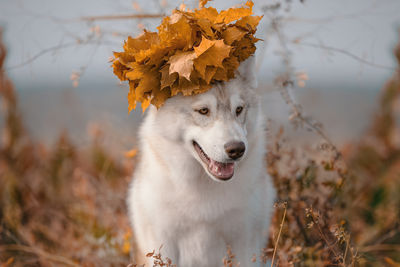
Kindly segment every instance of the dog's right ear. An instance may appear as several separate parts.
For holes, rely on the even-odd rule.
[[[245,81],[253,88],[257,88],[258,85],[256,71],[256,63],[255,56],[250,56],[249,58],[244,61],[240,63],[240,65],[237,70],[237,75],[240,77]]]

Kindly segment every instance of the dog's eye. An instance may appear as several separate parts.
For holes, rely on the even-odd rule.
[[[208,115],[209,113],[209,109],[207,108],[202,108],[197,111],[202,115]]]
[[[236,116],[239,116],[243,110],[243,107],[242,106],[238,106],[236,109]]]

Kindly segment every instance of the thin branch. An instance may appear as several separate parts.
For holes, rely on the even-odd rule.
[[[339,53],[345,55],[362,63],[373,67],[390,70],[396,70],[396,68],[379,64],[366,60],[363,58],[349,52],[343,49],[327,46],[321,44],[317,44],[302,42],[293,41],[294,44],[299,45],[311,47],[330,51],[337,53]]]
[[[350,234],[349,234],[347,239],[346,242],[346,246],[343,258],[343,266],[346,266],[346,259],[348,251],[350,240]]]
[[[127,15],[108,15],[96,16],[92,16],[82,17],[77,20],[86,21],[88,21],[93,22],[91,21],[108,20],[115,20],[132,19],[136,19],[155,18],[160,18],[166,16],[163,14],[131,14]]]
[[[360,251],[365,253],[369,252],[386,251],[395,251],[400,252],[400,246],[396,244],[379,244],[377,245],[373,245],[360,248]]]
[[[81,41],[83,42],[77,41],[72,41],[74,42],[70,42],[59,45],[53,46],[42,50],[36,54],[25,61],[16,65],[11,66],[6,68],[7,71],[23,67],[26,65],[31,63],[42,56],[51,52],[71,47],[78,45],[94,44],[103,45],[103,44],[110,45],[114,45],[113,43],[109,43],[101,42],[101,43],[93,41],[88,42],[86,41]]]
[[[282,97],[292,110],[291,120],[296,119],[307,126],[324,140],[329,146],[335,154],[334,159],[335,161],[341,158],[341,153],[321,127],[321,124],[306,116],[302,112],[298,104],[294,100],[290,93],[290,91],[294,86],[292,79],[294,75],[293,70],[291,63],[290,51],[286,44],[285,36],[281,33],[280,29],[279,20],[275,18],[271,18],[271,27],[275,32],[278,38],[279,43],[283,50],[282,56],[286,71],[276,82],[279,87]]]
[[[27,246],[15,244],[12,245],[4,245],[0,246],[0,251],[19,251],[27,253],[31,253],[55,262],[61,263],[70,266],[77,267],[81,266],[64,257],[56,255],[51,254],[41,250]]]
[[[285,203],[284,213],[281,222],[280,227],[277,238],[274,248],[273,254],[271,262],[271,267],[275,266],[274,265],[274,262],[278,245],[281,234],[283,227],[286,215],[287,209],[287,204]]]

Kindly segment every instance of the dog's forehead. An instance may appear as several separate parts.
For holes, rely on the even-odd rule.
[[[245,86],[242,80],[240,79],[234,79],[230,81],[225,83],[221,83],[218,87],[216,87],[215,93],[219,103],[226,106],[236,105],[240,102],[241,102],[245,101],[246,93]]]
[[[193,100],[195,102],[199,102],[203,101],[210,102],[210,101],[215,102],[220,105],[229,106],[233,103],[243,101],[245,94],[243,83],[237,80],[233,80],[232,82],[222,83],[215,84],[212,89],[205,93],[197,95]]]

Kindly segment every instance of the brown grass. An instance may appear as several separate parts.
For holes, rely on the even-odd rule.
[[[398,70],[382,89],[381,107],[372,121],[370,131],[360,138],[358,143],[348,145],[341,149],[342,157],[337,157],[337,151],[328,145],[306,148],[294,147],[285,141],[283,129],[270,135],[269,152],[267,157],[268,171],[274,179],[278,194],[278,203],[271,230],[270,245],[253,258],[262,261],[272,257],[274,266],[400,266],[400,163],[399,118],[400,74]],[[92,132],[92,145],[86,149],[74,146],[69,140],[66,133],[61,135],[57,143],[49,147],[32,140],[24,128],[15,91],[4,70],[5,49],[0,40],[0,89],[3,125],[0,152],[0,266],[126,266],[131,262],[132,237],[126,215],[125,198],[127,184],[134,167],[134,159],[119,161],[110,156],[101,143],[101,131]],[[173,266],[172,262],[157,252],[146,255],[157,260],[156,266]],[[235,255],[228,249],[226,258],[221,260],[221,266],[235,266]],[[400,64],[400,47],[395,54]]]

